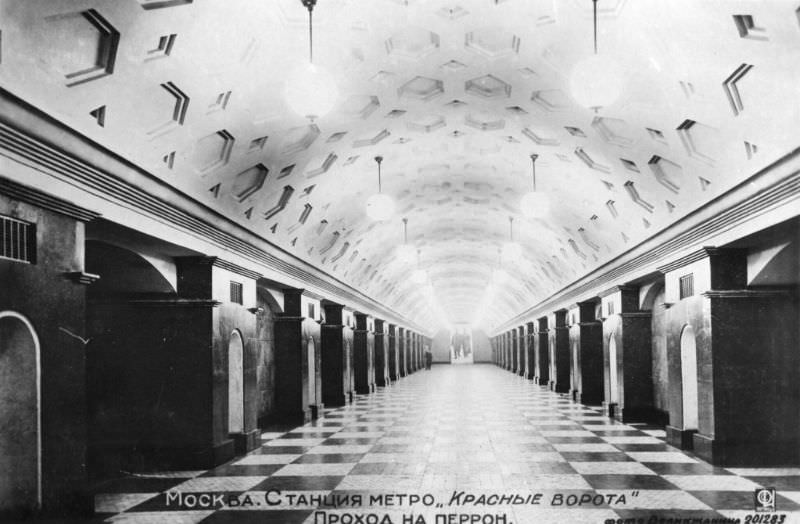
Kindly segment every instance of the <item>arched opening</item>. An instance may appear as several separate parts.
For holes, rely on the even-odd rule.
[[[228,346],[228,407],[229,433],[240,433],[244,431],[244,346],[240,333],[235,330],[231,334]]]
[[[0,433],[0,510],[37,509],[41,504],[41,431],[40,398],[40,348],[38,338],[32,324],[24,317],[15,312],[0,312],[0,415],[4,428]]]
[[[682,398],[683,430],[698,429],[698,395],[697,372],[697,364],[696,341],[694,331],[691,325],[686,325],[682,331],[680,341],[681,357]]]
[[[316,352],[315,343],[313,337],[308,337],[307,348],[308,382],[308,402],[309,406],[315,406],[318,404],[316,394],[317,389],[316,384]]]
[[[616,346],[615,336],[612,334],[609,340],[609,403],[616,404],[619,402],[618,365],[617,344]]]

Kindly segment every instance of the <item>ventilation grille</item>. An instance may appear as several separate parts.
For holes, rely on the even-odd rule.
[[[693,296],[694,294],[694,287],[693,274],[689,274],[684,276],[680,277],[679,282],[680,289],[679,290],[679,298],[682,299]]]
[[[230,281],[230,302],[242,305],[243,303],[243,284],[238,282]]]
[[[0,258],[7,259],[34,264],[36,261],[36,234],[35,225],[5,216],[0,216]]]

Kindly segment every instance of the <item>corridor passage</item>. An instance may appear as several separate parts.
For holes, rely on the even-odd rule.
[[[456,517],[448,521],[446,515],[492,515],[511,523],[605,523],[612,519],[664,517],[686,519],[740,518],[742,522],[800,522],[800,468],[746,469],[719,469],[665,444],[662,428],[609,421],[599,410],[585,407],[491,365],[451,365],[418,372],[372,395],[359,396],[351,406],[326,411],[323,420],[283,432],[263,433],[262,448],[211,471],[175,472],[132,477],[105,485],[94,501],[99,520],[118,522],[201,523],[401,522],[413,514],[413,522],[465,522]],[[754,513],[754,489],[773,486],[777,491],[775,520],[744,520]],[[476,504],[468,498],[497,503],[491,495],[517,495],[529,501],[540,493],[539,504]],[[432,495],[435,505],[400,503],[401,495]],[[199,507],[215,493],[239,507]],[[318,507],[323,494],[328,504],[338,497],[343,507]],[[567,501],[590,500],[587,504],[567,506]],[[450,504],[454,492],[463,493],[454,504]],[[370,504],[370,495],[383,498]]]

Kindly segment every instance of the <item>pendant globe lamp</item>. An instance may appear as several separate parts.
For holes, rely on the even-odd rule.
[[[524,194],[520,202],[520,208],[523,215],[528,218],[541,218],[547,216],[550,211],[550,201],[547,194],[536,190],[536,177],[535,164],[538,154],[531,154],[530,156],[532,163],[532,191]]]
[[[503,285],[509,280],[509,276],[507,272],[503,269],[502,264],[502,259],[501,252],[502,251],[498,250],[498,263],[496,268],[492,272],[491,279],[491,283],[497,286]]]
[[[573,97],[579,104],[596,112],[601,108],[607,107],[618,99],[624,87],[624,79],[623,70],[617,62],[607,55],[598,54],[597,41],[597,0],[592,0],[593,4],[594,38],[594,54],[579,61],[572,70],[570,81],[570,89]]]
[[[509,262],[516,262],[522,257],[522,246],[518,243],[514,241],[513,234],[513,217],[509,217],[510,237],[509,241],[504,243],[502,249],[502,255],[503,259]]]
[[[414,262],[416,255],[416,251],[413,245],[408,244],[407,232],[408,218],[403,218],[404,232],[404,242],[398,247],[396,255],[401,263],[408,265],[412,264]]]
[[[394,215],[395,207],[394,199],[382,193],[381,178],[381,166],[383,159],[382,155],[374,157],[378,167],[378,193],[374,194],[368,198],[366,205],[366,212],[369,217],[376,221],[382,221],[387,220]]]
[[[300,64],[288,74],[284,87],[284,97],[288,106],[296,113],[312,121],[327,114],[334,106],[338,97],[338,91],[335,81],[328,71],[313,62],[313,10],[316,5],[317,0],[301,0],[302,5],[309,11],[309,59],[307,63]]]
[[[427,283],[428,276],[426,271],[420,267],[419,258],[419,251],[417,251],[417,268],[411,275],[411,281],[416,284],[421,285]]]

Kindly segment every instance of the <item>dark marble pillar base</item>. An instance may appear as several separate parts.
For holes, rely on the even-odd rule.
[[[247,432],[229,434],[234,443],[235,455],[242,455],[260,446],[259,438],[261,432],[257,429]]]
[[[697,432],[697,430],[685,430],[668,425],[665,429],[666,431],[666,439],[668,444],[683,450],[694,450],[693,441],[693,437]]]
[[[319,418],[324,418],[324,404],[321,403],[309,405],[309,408],[312,420],[315,420]]]

